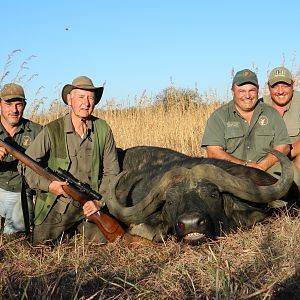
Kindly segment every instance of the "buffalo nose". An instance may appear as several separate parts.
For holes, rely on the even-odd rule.
[[[186,228],[195,227],[202,227],[200,226],[204,225],[205,221],[203,218],[203,217],[196,213],[192,213],[194,214],[186,214],[179,217],[177,221],[177,226],[182,230]]]

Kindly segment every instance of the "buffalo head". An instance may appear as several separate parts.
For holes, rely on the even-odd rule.
[[[283,172],[279,180],[264,172],[257,169],[245,167],[228,162],[203,158],[193,158],[178,154],[178,161],[171,155],[168,161],[168,154],[164,160],[164,155],[159,154],[159,160],[153,160],[153,157],[143,156],[148,147],[138,147],[126,153],[125,158],[130,161],[130,168],[126,168],[126,164],[122,165],[124,170],[118,177],[112,185],[107,205],[110,212],[117,218],[129,226],[129,233],[139,235],[154,241],[161,241],[169,235],[175,235],[178,240],[183,240],[192,243],[198,243],[208,238],[217,236],[240,225],[249,226],[262,219],[266,216],[268,202],[279,199],[287,193],[293,181],[293,171],[289,159],[284,155],[276,151],[270,151],[279,158]],[[170,149],[154,148],[158,151],[169,153]]]

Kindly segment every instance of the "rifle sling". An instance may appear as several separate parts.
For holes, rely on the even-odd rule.
[[[30,227],[29,212],[27,196],[26,191],[26,183],[23,174],[20,176],[22,177],[21,188],[21,202],[23,215],[24,219],[25,233],[28,238],[30,235]]]

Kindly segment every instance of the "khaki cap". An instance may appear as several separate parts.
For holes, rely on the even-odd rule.
[[[3,86],[2,90],[0,92],[0,96],[1,100],[7,101],[15,99],[21,99],[26,100],[24,90],[20,85],[14,83],[10,83]]]
[[[100,100],[102,96],[104,87],[95,87],[91,79],[85,76],[79,76],[72,81],[72,84],[68,84],[63,87],[62,92],[62,98],[65,104],[67,104],[67,95],[74,89],[91,90],[95,91],[95,104],[97,104]]]
[[[251,83],[258,87],[259,86],[257,76],[254,72],[248,69],[244,69],[242,70],[237,72],[234,77],[233,79],[232,86],[236,85],[239,86],[247,83]]]
[[[292,75],[290,71],[284,67],[276,67],[278,68],[274,68],[270,73],[268,81],[271,86],[272,86],[279,82],[284,82],[290,85],[291,84],[292,84],[293,79]]]

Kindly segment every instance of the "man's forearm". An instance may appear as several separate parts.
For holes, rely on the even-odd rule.
[[[44,128],[35,139],[32,144],[28,147],[25,153],[34,160],[39,163],[41,163],[47,152],[50,148],[50,139],[48,136],[48,131]],[[35,189],[39,189],[44,191],[48,191],[49,186],[51,182],[51,181],[39,175],[28,167],[26,167],[25,170],[25,174],[26,180],[31,188]]]
[[[259,167],[264,170],[267,170],[275,164],[278,160],[275,156],[271,154],[267,154],[258,164]],[[279,151],[286,155],[288,155],[290,151],[290,145],[286,144],[282,145],[279,145],[273,148],[274,149]]]
[[[31,189],[37,189],[42,190],[48,192],[49,184],[50,186],[51,181],[37,174],[29,168],[27,166],[25,169],[25,174],[26,180]]]
[[[207,146],[207,157],[210,158],[215,158],[229,161],[233,162],[237,164],[245,165],[246,164],[245,161],[239,159],[229,154],[222,149],[222,147],[218,146]]]

